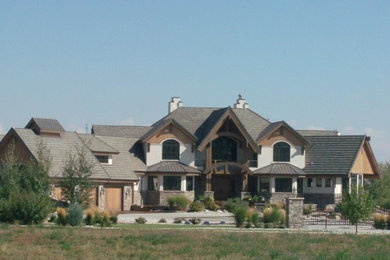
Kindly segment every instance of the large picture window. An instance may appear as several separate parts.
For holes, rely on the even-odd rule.
[[[270,192],[269,188],[270,184],[270,179],[268,178],[260,178],[260,192],[262,193],[266,193]]]
[[[156,176],[148,176],[148,191],[152,191],[157,190],[158,181],[158,177]]]
[[[194,177],[190,176],[186,177],[186,190],[189,191],[193,191],[194,189]]]
[[[288,143],[284,142],[278,142],[280,143],[276,143],[273,148],[273,161],[276,162],[290,162],[290,146]]]
[[[278,192],[292,192],[292,179],[290,178],[275,178],[275,191]]]
[[[225,137],[220,137],[212,142],[212,160],[219,161],[237,162],[237,143],[233,140],[229,138]]]
[[[181,176],[164,176],[163,179],[163,190],[168,190],[166,191],[173,190],[181,190]]]
[[[162,159],[165,160],[179,160],[180,158],[180,143],[175,140],[170,139],[163,142],[162,147]]]

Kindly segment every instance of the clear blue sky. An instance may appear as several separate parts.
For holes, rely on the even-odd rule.
[[[11,126],[24,127],[31,116],[57,118],[67,130],[83,130],[86,124],[151,124],[167,113],[167,104],[171,96],[181,96],[185,106],[228,106],[233,104],[239,93],[243,94],[252,109],[272,121],[285,120],[296,128],[336,129],[345,134],[370,134],[378,161],[390,159],[390,1],[144,1],[0,1],[0,131],[6,133]]]

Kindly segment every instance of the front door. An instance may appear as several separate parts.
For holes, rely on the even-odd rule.
[[[215,200],[226,200],[229,198],[230,194],[231,185],[230,184],[230,176],[228,175],[218,175],[214,174],[212,177],[211,185],[212,187],[212,191],[214,191],[214,196]]]

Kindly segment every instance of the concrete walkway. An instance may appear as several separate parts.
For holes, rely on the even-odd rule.
[[[160,219],[164,218],[168,223],[173,223],[175,218],[183,218],[187,220],[193,218],[200,218],[202,222],[207,221],[211,224],[219,224],[223,222],[227,224],[234,224],[234,218],[232,213],[220,211],[216,212],[208,211],[210,212],[204,211],[206,212],[159,212],[155,213],[143,212],[139,212],[123,214],[118,215],[118,223],[135,223],[135,219],[139,217],[144,217],[147,221],[148,224],[158,223]]]

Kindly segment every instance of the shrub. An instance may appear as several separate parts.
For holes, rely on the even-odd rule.
[[[236,209],[234,215],[236,226],[237,227],[242,227],[245,221],[247,214],[247,209],[245,207],[241,207]]]
[[[67,223],[67,213],[65,208],[57,208],[57,224],[60,225],[64,225],[64,227]]]
[[[103,221],[103,219],[98,209],[97,208],[94,212],[94,224],[101,224]]]
[[[255,227],[260,227],[260,223],[259,214],[257,213],[253,213],[255,214],[252,214],[250,221]]]
[[[117,215],[113,215],[112,217],[111,215],[109,219],[112,224],[117,224],[118,220],[118,219]]]
[[[234,213],[237,208],[243,207],[248,208],[249,204],[247,201],[244,201],[239,198],[230,198],[232,199],[228,199],[224,206],[224,208],[228,211],[232,213]]]
[[[143,217],[137,217],[139,218],[135,219],[135,222],[138,224],[144,224],[148,221]]]
[[[204,203],[206,209],[211,210],[213,210],[214,211],[219,209],[219,207],[215,202],[214,198],[210,196],[209,196],[207,197],[203,200],[203,204]]]
[[[271,217],[273,210],[271,207],[268,207],[263,209],[263,214],[264,222],[266,223],[270,223],[271,221]]]
[[[185,196],[181,195],[179,195],[172,197],[168,198],[168,207],[171,209],[177,210],[184,211],[186,210],[189,203],[189,201]]]
[[[310,203],[309,205],[303,208],[303,214],[306,215],[310,215],[313,211],[312,206]]]
[[[78,203],[77,202],[75,203],[70,204],[68,211],[67,218],[67,222],[72,226],[77,226],[81,225],[83,217],[83,211],[82,206]]]
[[[374,217],[374,227],[377,229],[385,229],[386,225],[387,217],[385,214],[380,213],[376,213]]]
[[[48,221],[50,223],[55,223],[57,219],[55,215],[51,215]]]
[[[205,207],[203,203],[199,201],[195,201],[191,203],[189,207],[190,209],[190,211],[195,212],[199,212],[204,211]]]
[[[279,212],[280,220],[279,218],[280,224],[285,225],[286,223],[286,211],[284,209],[280,209],[278,210]]]
[[[109,227],[111,226],[110,217],[109,213],[105,211],[104,211],[102,216],[102,220],[101,225],[103,227]]]
[[[94,217],[95,213],[94,210],[90,209],[89,208],[86,212],[86,216],[84,221],[86,225],[94,225],[95,222]]]
[[[283,202],[277,201],[274,203],[274,207],[278,209],[284,209],[285,208],[285,204]]]
[[[160,223],[167,223],[166,219],[162,218],[157,222]]]

